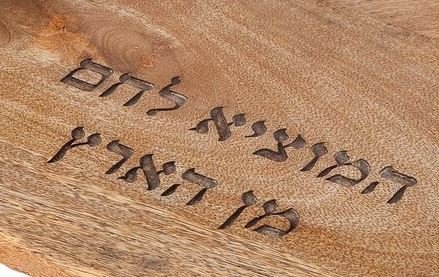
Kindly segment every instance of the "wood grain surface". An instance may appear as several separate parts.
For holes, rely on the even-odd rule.
[[[0,262],[34,276],[439,276],[439,92],[439,49],[435,41],[438,6],[418,3],[432,14],[414,25],[399,24],[403,15],[395,7],[395,22],[369,15],[371,10],[342,1],[295,0],[287,1],[142,1],[129,0],[62,1],[0,0]],[[90,91],[62,80],[86,59],[112,69],[104,82]],[[137,181],[129,183],[119,178],[147,155],[151,153],[158,171],[166,162],[175,161],[176,172],[165,171],[160,174],[160,185],[152,190],[139,170]],[[263,203],[276,199],[279,211],[294,210],[301,218],[293,218],[292,232],[275,232],[262,226],[288,230],[289,220],[271,214],[251,228],[243,228],[254,218],[264,214]],[[62,160],[47,163],[71,138],[71,131],[83,126],[80,143],[96,132],[94,148],[84,143],[68,149]],[[228,228],[218,229],[243,203],[241,196],[249,190],[258,198]],[[73,76],[91,84],[103,75],[82,69]],[[152,86],[136,104],[124,106],[146,82]],[[214,179],[218,185],[206,179],[198,184],[185,174],[193,167],[196,173]],[[109,94],[108,88],[130,75],[144,81],[131,81]],[[116,173],[105,174],[123,155],[131,156]],[[110,151],[107,145],[116,140],[134,151]],[[174,107],[169,95],[184,105],[149,116],[148,110]],[[209,187],[196,205],[186,205],[200,190],[200,185]],[[222,110],[225,123],[199,122],[220,115]],[[182,184],[171,196],[162,195],[174,183]],[[375,1],[365,6],[387,11],[388,7]],[[306,167],[318,149],[322,155],[313,166]],[[273,201],[265,206],[266,210],[274,209]],[[186,97],[171,96],[171,90]],[[281,148],[296,139],[284,152]],[[343,162],[346,152],[352,159]],[[224,130],[231,131],[221,139]],[[338,153],[338,167],[334,157]]]
[[[332,8],[339,9],[353,9],[360,13],[399,27],[407,31],[415,32],[434,39],[439,38],[439,2],[435,0],[414,0],[410,1],[404,0],[322,0],[321,2]]]

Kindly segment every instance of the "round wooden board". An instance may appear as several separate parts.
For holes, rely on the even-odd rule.
[[[0,0],[0,262],[34,276],[431,276],[439,276],[439,91],[439,50],[433,32],[423,33],[424,27],[408,29],[378,17],[359,6],[340,8],[344,1],[145,1],[126,0],[86,1]]]

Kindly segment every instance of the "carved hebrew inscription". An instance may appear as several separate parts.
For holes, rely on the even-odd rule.
[[[352,187],[365,181],[371,172],[371,166],[367,160],[361,158],[351,162],[346,150],[336,152],[334,156],[335,164],[328,166],[319,172],[316,177],[321,178],[338,185]],[[235,128],[243,127],[248,123],[244,113],[236,113],[230,116],[221,105],[211,109],[208,117],[201,120],[188,130],[205,135],[214,132],[218,135],[218,141],[225,142],[230,139]],[[92,91],[99,87],[114,71],[110,68],[94,62],[90,59],[86,59],[80,62],[80,66],[69,73],[60,81],[85,91]],[[300,133],[291,139],[286,128],[276,130],[273,134],[275,145],[256,150],[252,154],[276,162],[285,162],[294,154],[294,150],[304,150],[307,143]],[[154,89],[154,84],[135,77],[128,73],[124,73],[119,78],[119,82],[113,84],[101,93],[100,97],[107,97],[113,94],[122,86],[132,87],[136,93],[122,105],[129,106],[137,104],[146,92]],[[181,81],[179,76],[171,78],[171,82],[159,91],[159,96],[173,103],[172,107],[150,109],[146,113],[152,117],[161,112],[177,110],[185,105],[189,99],[184,95],[174,90]],[[381,178],[401,185],[400,189],[386,202],[390,204],[399,202],[405,194],[408,188],[417,184],[417,180],[413,177],[398,171],[389,166],[380,171]],[[310,172],[315,168],[322,157],[329,153],[324,141],[311,145],[312,159],[299,170],[302,172]],[[111,144],[109,150],[124,157],[106,172],[111,174],[130,158],[129,150],[122,145]],[[249,139],[261,137],[266,134],[268,129],[265,120],[255,120],[250,127],[252,132],[244,137]],[[76,76],[79,71],[88,71],[99,75],[100,79],[95,83],[85,81]],[[331,173],[339,168],[351,168],[358,171],[360,177],[352,178],[338,174]],[[54,156],[53,161],[63,157],[70,149],[84,144],[75,145],[74,141],[66,143],[60,150],[58,156]],[[360,193],[369,194],[373,192],[380,182],[373,181]],[[164,195],[170,195],[181,185],[175,183]],[[127,179],[137,174],[137,169],[147,170],[141,167],[132,169]],[[158,173],[154,174],[150,173],[152,179],[148,182],[159,182]],[[91,136],[92,140],[97,138]],[[87,144],[92,147],[91,143]]]
[[[338,151],[334,156],[335,164],[326,167],[317,174],[316,178],[323,178],[332,183],[350,188],[366,180],[371,172],[371,167],[368,161],[364,159],[358,159],[352,162],[347,151]],[[305,150],[307,143],[301,134],[297,134],[294,139],[291,139],[286,128],[275,130],[273,134],[275,145],[270,147],[257,150],[252,153],[262,158],[278,163],[287,161],[294,154],[294,150]],[[195,131],[199,134],[209,134],[209,123],[213,123],[219,136],[219,141],[226,141],[232,137],[232,131],[231,126],[242,127],[246,125],[246,121],[244,113],[235,114],[232,118],[231,122],[228,122],[224,114],[224,107],[216,107],[210,111],[210,117],[199,122],[191,131]],[[381,178],[386,179],[403,186],[386,202],[390,204],[399,202],[403,197],[408,188],[414,186],[417,182],[414,177],[401,173],[390,167],[386,167],[380,171]],[[300,169],[301,172],[308,172],[313,170],[317,165],[320,159],[329,153],[324,141],[312,145],[310,150],[313,156],[309,162]],[[259,120],[252,124],[253,134],[245,136],[245,138],[253,138],[262,136],[268,131],[264,120]],[[335,170],[339,168],[351,168],[356,170],[359,174],[359,178],[352,178],[344,176],[340,174],[330,174]],[[373,192],[380,182],[376,181],[366,187],[361,193],[366,194]]]
[[[296,210],[292,208],[287,209],[283,211],[278,211],[278,205],[276,199],[271,200],[267,201],[262,205],[264,212],[263,214],[255,217],[249,221],[244,225],[244,228],[250,228],[254,227],[252,230],[259,233],[273,236],[277,237],[281,237],[289,233],[294,230],[298,226],[300,217]],[[231,227],[237,220],[244,211],[246,209],[251,206],[255,205],[258,201],[253,191],[248,191],[243,193],[241,198],[243,203],[232,215],[228,217],[225,221],[218,229],[226,229]],[[260,222],[269,217],[280,217],[288,220],[289,226],[286,230],[264,224],[256,227]]]
[[[112,85],[103,92],[99,97],[107,97],[118,91],[117,90],[123,85],[132,87],[137,90],[139,91],[123,105],[125,106],[131,106],[136,104],[141,98],[144,94],[146,92],[153,89],[154,85],[153,84],[135,77],[128,73],[123,73],[119,78],[119,82]]]
[[[114,72],[111,68],[105,66],[94,62],[90,59],[86,59],[81,62],[79,67],[68,73],[65,77],[61,79],[61,82],[85,91],[93,91],[102,85]],[[127,87],[132,89],[135,94],[122,105],[125,106],[135,106],[147,92],[154,89],[154,84],[136,77],[129,73],[123,73],[119,78],[119,82],[113,84],[100,94],[99,97],[108,97],[119,91],[121,87]],[[187,103],[188,99],[185,95],[175,91],[173,87],[178,85],[181,81],[179,76],[176,76],[171,79],[170,83],[159,91],[159,96],[173,104],[173,107],[163,107],[151,109],[146,112],[148,116],[153,116],[160,112],[173,111],[182,107]],[[100,80],[96,83],[91,83],[85,80],[81,80],[76,74],[81,71],[88,71],[97,74],[101,76]]]
[[[116,178],[126,183],[133,183],[143,176],[146,191],[160,189],[162,184],[161,177],[168,175],[180,179],[161,192],[160,197],[171,197],[183,184],[199,186],[199,191],[187,200],[186,205],[190,206],[198,204],[204,200],[207,193],[214,193],[219,182],[213,178],[205,175],[195,168],[186,169],[181,175],[177,176],[177,161],[168,161],[161,164],[156,162],[153,153],[143,154],[128,170]],[[329,152],[325,142],[316,142],[309,147],[310,155],[308,162],[301,167],[300,172],[307,173],[315,171],[315,178],[323,178],[332,184],[351,188],[368,180],[372,167],[366,159],[351,159],[346,150],[336,152],[331,163],[325,167],[317,168],[321,166],[322,160]],[[275,198],[262,203],[263,212],[249,220],[242,228],[249,229],[258,233],[275,237],[283,237],[296,229],[299,224],[300,218],[299,213],[293,208],[280,209]],[[225,107],[219,106],[210,109],[207,116],[202,119],[189,130],[202,135],[214,135],[218,137],[218,141],[224,143],[233,138],[232,133],[237,128],[248,128],[246,115],[242,113],[231,113]],[[294,155],[307,149],[307,140],[300,134],[290,137],[289,132],[285,127],[273,132],[273,144],[253,152],[254,157],[264,159],[268,162],[283,163],[294,159]],[[98,88],[114,73],[112,69],[94,62],[90,58],[80,62],[80,66],[66,75],[61,82],[84,91],[93,91]],[[379,171],[380,180],[371,181],[360,193],[365,195],[372,194],[380,184],[387,184],[391,182],[399,186],[396,192],[386,202],[390,204],[395,204],[402,200],[409,188],[417,184],[416,178],[401,172],[390,166],[386,166]],[[118,92],[122,86],[133,89],[133,96],[125,101],[124,106],[132,106],[137,104],[147,92],[154,89],[154,84],[136,77],[129,73],[124,73],[119,76],[119,81],[107,87],[99,96],[108,97]],[[102,142],[101,133],[94,133],[87,136],[83,127],[76,127],[71,132],[71,138],[65,143],[60,148],[47,163],[54,163],[60,161],[71,151],[81,146],[85,149],[97,148]],[[188,98],[175,88],[181,83],[180,76],[171,77],[170,83],[161,89],[158,94],[163,99],[171,103],[171,106],[149,109],[145,114],[152,116],[164,112],[177,110],[187,104]],[[135,152],[133,148],[124,144],[119,140],[112,140],[106,146],[106,150],[116,157],[104,174],[111,175],[119,171],[125,164],[129,163]],[[218,228],[222,230],[230,228],[239,222],[241,217],[250,210],[249,207],[258,205],[258,200],[253,190],[242,193],[241,199],[242,203]],[[265,135],[269,131],[265,120],[260,119],[253,122],[249,128],[252,130],[243,137],[249,139],[256,139]],[[288,222],[288,227],[283,228],[265,224],[267,218],[274,218]],[[79,76],[81,72],[92,73],[100,77],[94,82],[84,80]],[[342,168],[347,168],[357,172],[357,177],[350,177],[335,173]]]
[[[92,91],[98,87],[109,77],[113,74],[113,70],[107,67],[93,62],[92,59],[86,59],[80,62],[80,67],[72,71],[67,75],[61,79],[61,82],[65,83],[85,91]],[[87,70],[101,75],[101,79],[95,84],[84,81],[74,76],[81,71],[87,71]]]
[[[48,162],[49,163],[53,163],[58,161],[62,159],[67,153],[69,151],[76,147],[85,146],[94,147],[100,144],[102,140],[99,133],[95,133],[91,135],[86,138],[86,141],[82,142],[77,142],[77,141],[82,139],[85,137],[85,133],[83,127],[78,127],[74,129],[73,129],[71,133],[71,139],[63,145],[60,149]]]
[[[276,200],[271,200],[263,204],[264,214],[255,217],[244,226],[244,228],[252,228],[253,231],[266,235],[277,237],[281,237],[289,233],[296,228],[299,222],[299,214],[292,208],[282,211],[278,211]],[[146,182],[146,191],[154,190],[159,188],[161,184],[160,175],[174,175],[177,171],[176,161],[169,161],[157,166],[152,154],[145,154],[140,159],[137,165],[129,169],[123,174],[117,178],[127,183],[132,183],[137,181],[139,172],[141,172]],[[161,194],[162,197],[168,197],[172,195],[177,191],[178,187],[185,183],[199,186],[200,190],[195,195],[190,198],[186,204],[189,206],[198,204],[202,202],[206,193],[219,185],[219,182],[215,179],[199,172],[194,168],[189,168],[180,175],[182,182],[173,184],[166,189]],[[61,148],[47,163],[54,163],[62,160],[67,152],[73,148],[82,145],[92,147],[99,145],[102,141],[99,133],[93,134],[87,137],[87,141],[74,143],[85,137],[85,132],[83,127],[77,127],[71,131],[71,139],[64,144]],[[110,175],[116,173],[134,154],[134,149],[120,142],[120,140],[114,140],[107,143],[106,150],[116,154],[122,158],[110,167],[104,174]],[[225,229],[232,225],[244,210],[248,206],[256,204],[257,200],[252,191],[243,194],[243,198],[244,206],[240,207],[219,229]],[[259,224],[263,219],[274,216],[287,219],[290,223],[288,228],[284,230],[280,228],[264,224]]]

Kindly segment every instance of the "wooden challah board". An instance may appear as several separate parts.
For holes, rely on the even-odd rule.
[[[435,38],[422,27],[412,29],[387,21],[355,4],[342,9],[343,1],[294,0],[290,1],[137,1],[133,0],[77,1],[0,1],[0,262],[33,276],[439,276],[439,101],[439,49]]]

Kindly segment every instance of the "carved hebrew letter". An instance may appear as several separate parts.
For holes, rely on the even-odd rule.
[[[232,122],[228,123],[224,115],[223,111],[223,107],[216,107],[210,111],[211,118],[206,119],[199,122],[196,127],[189,129],[195,131],[200,134],[207,134],[209,130],[209,121],[213,121],[219,135],[219,141],[224,141],[228,139],[231,135],[230,125],[234,125],[237,127],[245,125],[246,121],[244,114],[237,114],[232,117]]]
[[[153,154],[147,154],[142,157],[139,162],[140,166],[132,168],[125,173],[125,175],[118,178],[123,180],[129,183],[135,182],[137,178],[137,172],[140,168],[142,170],[146,179],[147,185],[147,190],[153,190],[157,188],[160,184],[160,179],[159,175],[163,173],[165,175],[169,175],[175,173],[176,169],[175,162],[171,161],[163,164],[162,166],[163,170],[157,171],[155,164],[152,158]]]
[[[401,173],[393,168],[392,166],[387,166],[380,171],[380,176],[385,179],[388,179],[394,182],[402,185],[402,187],[386,202],[390,204],[399,202],[402,198],[408,188],[417,184],[417,180],[414,177]],[[367,194],[373,192],[380,182],[377,181],[370,184],[360,193]]]
[[[80,63],[80,67],[74,70],[64,77],[61,81],[62,82],[80,89],[86,91],[91,91],[95,89],[105,81],[113,72],[111,68],[92,62],[92,59],[85,59]],[[82,70],[88,70],[92,72],[100,74],[101,78],[96,84],[92,84],[74,77],[75,74]]]
[[[101,94],[100,97],[105,97],[109,96],[115,92],[118,88],[120,86],[125,84],[131,86],[135,88],[140,89],[140,91],[123,105],[124,106],[130,106],[134,105],[139,101],[146,91],[153,89],[154,85],[154,84],[148,82],[137,78],[132,76],[128,73],[124,73],[126,74],[121,75],[119,79],[120,79],[120,82],[114,84]]]
[[[167,85],[167,86],[160,90],[159,95],[160,96],[176,104],[172,107],[168,108],[164,108],[152,109],[148,111],[147,112],[148,115],[153,116],[162,111],[169,111],[176,110],[183,106],[187,101],[187,97],[182,94],[176,92],[171,89],[174,86],[180,83],[181,82],[179,77],[177,76],[178,77],[173,77],[171,80],[171,84]]]
[[[59,161],[64,157],[67,152],[73,148],[78,147],[83,145],[87,145],[90,147],[94,147],[100,144],[102,141],[99,133],[95,133],[87,137],[87,141],[83,142],[79,142],[75,144],[76,141],[81,139],[85,137],[85,133],[83,127],[78,127],[74,129],[73,129],[71,133],[71,135],[72,139],[70,140],[62,146],[60,150],[47,162],[49,163],[53,163]]]
[[[193,167],[182,174],[182,178],[185,180],[203,187],[193,198],[186,203],[186,205],[194,205],[202,201],[203,197],[208,190],[213,188],[219,185],[217,181],[209,177],[196,173]],[[174,193],[181,184],[174,184],[164,192],[163,191],[162,196],[168,196]]]
[[[328,153],[328,151],[324,145],[323,141],[322,143],[318,143],[313,145],[311,148],[312,152],[313,152],[314,156],[311,161],[300,170],[304,172],[312,169],[320,158]]]
[[[107,171],[105,174],[111,174],[115,172],[133,155],[134,151],[133,149],[120,143],[120,141],[118,140],[114,140],[107,144],[106,148],[110,151],[117,154],[122,156],[122,159],[120,160],[109,169]]]
[[[334,157],[336,161],[336,165],[331,166],[325,169],[316,176],[319,177],[323,177],[327,175],[336,168],[344,166],[351,166],[355,168],[360,172],[360,176],[358,179],[354,179],[343,176],[339,174],[334,175],[330,177],[326,178],[326,180],[348,187],[351,187],[359,183],[368,177],[370,170],[370,165],[366,160],[362,159],[357,160],[353,162],[349,162],[350,158],[347,153],[347,151],[338,151]]]
[[[226,229],[233,225],[234,223],[239,217],[245,209],[257,203],[257,199],[252,190],[251,190],[244,193],[243,192],[241,199],[244,204],[240,207],[228,218],[225,221],[218,229]]]
[[[245,136],[246,138],[257,137],[261,136],[266,133],[267,129],[267,128],[265,125],[265,121],[258,121],[254,123],[253,123],[251,127],[253,131],[253,133],[254,134]]]
[[[340,166],[345,165],[351,165],[350,161],[349,163],[350,158],[347,153],[347,151],[338,151],[334,156],[334,157],[336,161],[336,165],[335,165],[328,167],[322,171],[317,175],[317,177],[321,177],[325,176],[331,172],[331,171]]]
[[[277,237],[281,237],[287,234],[293,230],[298,226],[300,219],[299,214],[295,210],[291,208],[281,212],[276,212],[278,208],[277,203],[275,199],[268,201],[263,204],[264,214],[260,216],[256,217],[248,222],[243,228],[250,228],[254,226],[258,223],[265,218],[272,216],[278,216],[283,217],[287,219],[289,223],[288,229],[284,230],[274,227],[265,224],[259,227],[255,228],[252,230],[262,234],[269,235]]]
[[[300,149],[304,147],[306,143],[300,134],[296,138],[295,140],[288,144],[284,144],[289,138],[288,134],[286,133],[286,129],[278,129],[273,135],[277,143],[277,151],[269,149],[261,149],[254,152],[253,154],[258,155],[276,162],[283,162],[288,159],[288,155],[285,149],[291,147],[295,149]]]

